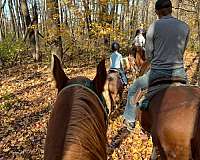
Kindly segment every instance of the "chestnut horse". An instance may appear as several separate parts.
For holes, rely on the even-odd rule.
[[[106,87],[105,91],[109,92],[110,96],[112,97],[111,99],[112,101],[110,105],[109,106],[109,114],[113,112],[116,107],[118,107],[117,104],[118,102],[119,104],[122,99],[122,96],[124,88],[123,83],[121,79],[120,75],[118,71],[109,71],[107,78],[107,85],[106,83],[107,89]],[[109,97],[108,95],[107,97]]]
[[[105,110],[105,102],[103,101],[102,92],[103,92],[107,74],[105,66],[105,60],[101,61],[97,68],[97,72],[95,77],[93,81],[92,81],[85,77],[78,77],[70,79],[66,76],[61,66],[59,59],[54,55],[53,73],[58,91],[58,93],[51,116],[49,121],[45,146],[44,159],[49,160],[69,159],[74,160],[78,160],[82,159],[87,160],[107,160],[106,149],[107,139],[106,135],[107,127],[107,114]]]
[[[107,78],[107,85],[106,83],[107,89],[105,89],[105,90],[110,92],[110,96],[112,97],[111,99],[113,100],[111,105],[107,105],[113,107],[109,107],[109,112],[112,113],[117,105],[117,102],[119,105],[122,100],[122,96],[124,89],[124,85],[122,81],[122,79],[118,70],[116,69],[113,69],[109,70]],[[124,70],[125,74],[127,74],[127,72],[131,70],[131,65],[128,59],[128,57],[124,57],[126,58],[122,58],[122,67]]]
[[[109,109],[109,113],[112,113],[116,107],[117,105],[117,103],[121,102],[124,89],[123,83],[121,79],[118,71],[113,70],[108,72],[107,82],[105,86],[107,86],[107,88],[105,88],[105,92],[104,93],[105,97],[109,97],[108,92],[109,91],[112,100],[111,104],[107,104],[107,105]],[[149,66],[147,62],[143,63],[144,59],[145,59],[144,52],[142,48],[143,47],[138,47],[134,46],[130,49],[128,49],[128,52],[129,56],[122,59],[122,66],[125,72],[125,73],[130,72],[135,75],[132,76],[138,76],[140,75],[135,72],[142,73],[140,72],[138,72],[138,70],[137,66],[142,66],[141,69],[142,72],[146,72],[145,71],[146,67]],[[144,54],[137,54],[139,53],[143,53]]]
[[[200,157],[200,88],[198,87],[185,85],[175,86],[172,84],[166,88],[159,91],[150,99],[149,106],[148,110],[138,110],[138,119],[145,130],[151,134],[154,146],[152,154],[151,159],[157,159],[156,149],[158,150],[161,159],[166,160],[190,160],[188,159],[198,160]],[[145,62],[143,58],[139,59],[140,63],[135,63],[144,66]],[[143,52],[137,52],[138,57],[142,57]],[[140,70],[144,72],[145,67]],[[144,73],[139,73],[141,75]]]
[[[120,76],[119,72],[116,70],[113,70],[109,71],[107,79],[107,89],[106,87],[105,91],[109,91],[113,101],[112,104],[108,104],[110,113],[113,112],[117,104],[117,103],[121,102],[122,98],[122,96],[124,89],[123,83]],[[128,52],[129,56],[127,57],[122,58],[122,68],[124,69],[126,76],[128,72],[133,74],[131,75],[134,76],[136,71],[137,70],[133,67],[137,66],[135,64],[134,57],[131,55],[136,53],[136,50],[132,49],[128,49]],[[108,93],[104,94],[107,95],[108,95]],[[105,96],[108,97],[110,96]],[[113,107],[110,107],[111,106]]]

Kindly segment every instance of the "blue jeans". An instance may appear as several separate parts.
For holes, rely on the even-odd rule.
[[[125,108],[125,110],[123,116],[126,120],[126,121],[131,122],[135,122],[136,117],[136,113],[137,107],[131,103],[132,98],[134,97],[138,89],[142,88],[146,88],[153,80],[158,79],[164,77],[173,77],[175,76],[180,77],[186,80],[187,80],[187,76],[185,71],[184,68],[180,68],[171,70],[163,69],[152,69],[147,72],[147,73],[135,80],[131,86],[129,87],[128,92],[127,102]]]
[[[124,71],[120,70],[120,75],[122,80],[125,85],[129,84],[128,83],[128,80],[126,75]]]

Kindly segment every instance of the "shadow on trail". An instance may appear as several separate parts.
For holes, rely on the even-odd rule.
[[[12,134],[13,131],[18,132],[22,131],[24,129],[28,129],[26,128],[39,121],[44,115],[49,113],[51,109],[51,106],[49,105],[44,107],[38,111],[30,113],[27,113],[27,112],[25,109],[23,115],[9,120],[9,121],[3,124],[0,133],[0,141],[4,138],[11,134]],[[31,101],[20,101],[20,105],[23,106],[27,106],[32,107],[32,105],[30,105],[35,103]],[[40,102],[41,101],[40,99],[38,100],[34,100]],[[21,107],[21,112],[23,112],[22,108]]]
[[[116,119],[121,115],[123,114],[123,109],[120,105],[120,107],[116,108],[111,114],[109,118],[111,121],[115,121],[115,119]]]
[[[119,148],[122,142],[127,138],[130,133],[127,129],[126,127],[124,127],[120,128],[117,132],[117,133],[112,139],[111,144],[109,144],[107,151],[108,149],[108,156],[111,156],[116,148]],[[113,158],[111,157],[109,158],[107,158],[111,160]]]
[[[17,90],[11,93],[7,93],[6,92],[7,96],[9,96],[9,100],[10,99],[18,98],[16,97],[25,93],[31,92],[31,90],[35,88],[39,88],[43,86],[48,84],[50,82],[44,82],[42,83],[41,83],[33,85],[28,86],[25,88],[23,88],[19,90]],[[4,98],[6,95],[2,95],[4,96],[0,97],[0,102],[1,102],[5,100],[5,98]]]

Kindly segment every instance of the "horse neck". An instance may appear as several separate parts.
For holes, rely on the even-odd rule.
[[[51,160],[58,159],[97,159],[93,157],[97,157],[99,159],[106,159],[106,126],[104,116],[104,112],[100,103],[97,97],[92,93],[79,87],[74,87],[70,88],[66,88],[61,91],[58,96],[55,103],[52,115],[49,122],[45,150],[45,159]]]
[[[99,101],[96,96],[95,96],[91,93],[85,90],[83,90],[77,89],[73,94],[69,91],[71,95],[70,99],[74,102],[72,102],[70,108],[71,106],[70,120],[68,124],[65,132],[64,151],[63,155],[63,159],[106,159],[106,153],[105,149],[107,140],[106,137],[106,128],[103,109]]]

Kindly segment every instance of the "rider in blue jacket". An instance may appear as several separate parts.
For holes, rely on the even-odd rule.
[[[120,47],[119,43],[115,42],[113,42],[112,45],[112,53],[110,59],[110,70],[116,70],[118,71],[120,75],[124,85],[127,85],[128,81],[127,83],[127,78],[125,74],[125,72],[122,65],[123,61],[122,63],[122,56],[119,52]]]

